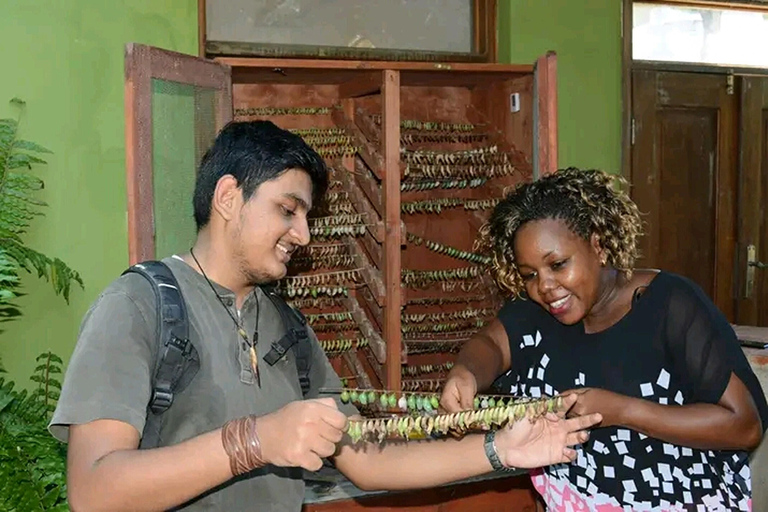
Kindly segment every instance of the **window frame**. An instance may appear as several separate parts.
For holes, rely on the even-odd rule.
[[[316,47],[308,45],[280,45],[281,55],[275,55],[276,45],[257,43],[220,43],[207,40],[206,0],[198,0],[198,55],[205,58],[232,57],[314,58],[341,60],[382,60],[496,63],[498,56],[497,16],[497,0],[473,0],[473,43],[474,51],[465,53],[442,52],[411,50],[354,48],[342,47],[323,47],[322,55]]]
[[[653,69],[669,71],[679,71],[717,73],[728,75],[750,75],[761,76],[768,75],[768,68],[763,69],[759,68],[721,65],[686,63],[667,61],[634,60],[632,42],[633,18],[633,3],[640,3],[707,8],[715,8],[739,10],[750,10],[768,13],[768,0],[622,0],[622,20],[621,27],[622,49],[622,130],[621,175],[631,183],[632,112],[632,85],[631,77],[634,69]]]

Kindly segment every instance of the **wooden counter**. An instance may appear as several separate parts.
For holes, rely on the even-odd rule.
[[[521,472],[504,475],[492,474],[450,485],[429,489],[404,492],[368,492],[358,489],[342,475],[329,468],[324,468],[319,474],[315,474],[311,477],[322,481],[308,481],[303,512],[350,512],[355,511],[380,512],[394,510],[401,512],[458,512],[462,511],[485,512],[536,512],[536,495],[527,472]]]
[[[753,511],[768,510],[768,442],[764,437],[763,441],[758,449],[751,455],[751,460],[753,499]],[[762,386],[764,392],[768,391],[768,349],[762,348],[743,347],[744,352],[751,366]],[[750,343],[756,346],[768,344],[768,328],[743,326],[734,326],[737,335],[742,342]]]

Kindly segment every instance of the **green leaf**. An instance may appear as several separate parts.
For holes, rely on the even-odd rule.
[[[13,144],[13,148],[36,152],[39,153],[53,153],[50,150],[36,143],[30,141],[22,140],[17,140]]]
[[[46,161],[32,155],[25,153],[15,153],[10,156],[7,162],[7,169],[11,169],[26,168],[31,169],[33,164],[45,164]]]
[[[58,502],[60,494],[60,488],[54,487],[48,491],[43,497],[41,501],[41,505],[42,505],[44,509],[48,509],[53,506]]]
[[[9,256],[15,260],[19,267],[31,272],[34,269],[37,273],[38,277],[44,278],[51,283],[54,290],[57,294],[62,295],[65,301],[69,302],[69,295],[72,283],[76,283],[83,289],[83,283],[79,274],[70,268],[62,261],[57,258],[52,259],[30,248],[16,242],[8,242],[4,248]]]
[[[13,382],[7,382],[0,378],[0,509],[16,512],[37,511],[68,511],[66,500],[66,448],[47,432],[47,425],[50,416],[51,404],[46,405],[44,393],[37,392],[15,391]]]

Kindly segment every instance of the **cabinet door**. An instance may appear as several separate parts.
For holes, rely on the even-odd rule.
[[[232,119],[232,99],[231,72],[229,67],[212,61],[134,43],[125,46],[125,103],[129,254],[129,264],[184,251],[192,244],[196,231],[192,214],[192,194],[197,168],[202,157],[220,129]]]

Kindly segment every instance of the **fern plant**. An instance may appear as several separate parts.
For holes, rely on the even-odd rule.
[[[51,258],[27,246],[22,239],[22,235],[26,233],[32,219],[42,213],[42,207],[47,205],[34,195],[45,186],[42,180],[29,172],[34,164],[43,164],[47,162],[38,156],[51,151],[31,141],[23,140],[18,137],[19,120],[15,119],[0,119],[0,250],[6,259],[10,259],[17,268],[22,268],[29,272],[36,272],[51,283],[55,292],[62,295],[68,303],[72,282],[83,285],[80,275],[58,258]],[[22,109],[25,102],[15,98],[11,103]],[[10,273],[6,270],[5,276],[0,276],[0,280],[14,276],[12,264]]]
[[[16,307],[10,302],[15,296],[14,290],[18,287],[19,278],[17,274],[17,267],[13,261],[0,248],[0,321],[8,320],[21,314]],[[0,373],[6,372],[2,364],[2,359],[0,359]]]
[[[66,447],[50,435],[47,426],[62,386],[54,376],[61,373],[62,360],[48,351],[37,358],[38,365],[30,380],[38,386],[32,391],[14,389],[14,383],[0,378],[0,510],[11,512],[52,511],[66,511]],[[20,274],[22,269],[50,282],[55,293],[68,301],[73,282],[83,287],[80,275],[58,258],[51,258],[27,246],[23,238],[34,218],[43,214],[44,203],[36,195],[43,187],[43,181],[31,173],[33,165],[47,163],[39,156],[51,152],[36,143],[18,138],[18,119],[0,119],[0,322],[17,318],[22,313],[13,302],[20,294]],[[25,103],[15,99],[11,101],[19,110],[19,119]],[[0,372],[4,371],[0,360]]]
[[[38,365],[31,379],[38,384],[37,389],[31,392],[14,390],[14,383],[0,378],[0,510],[11,512],[56,511],[67,511],[66,496],[66,448],[48,433],[47,425],[56,402],[61,385],[54,375],[61,373],[61,359],[54,354],[47,352],[37,357]]]
[[[40,156],[51,151],[33,142],[21,139],[18,135],[19,123],[18,119],[0,119],[0,321],[7,321],[18,317],[22,313],[12,301],[19,295],[19,276],[21,269],[37,273],[38,277],[44,278],[51,283],[54,291],[68,302],[72,283],[77,283],[82,289],[83,283],[80,275],[58,258],[51,258],[27,246],[23,239],[33,218],[41,215],[46,204],[35,195],[44,187],[43,181],[31,173],[33,165],[46,163]],[[19,111],[19,119],[25,103],[17,98],[10,101]],[[0,372],[3,364],[0,360]]]

